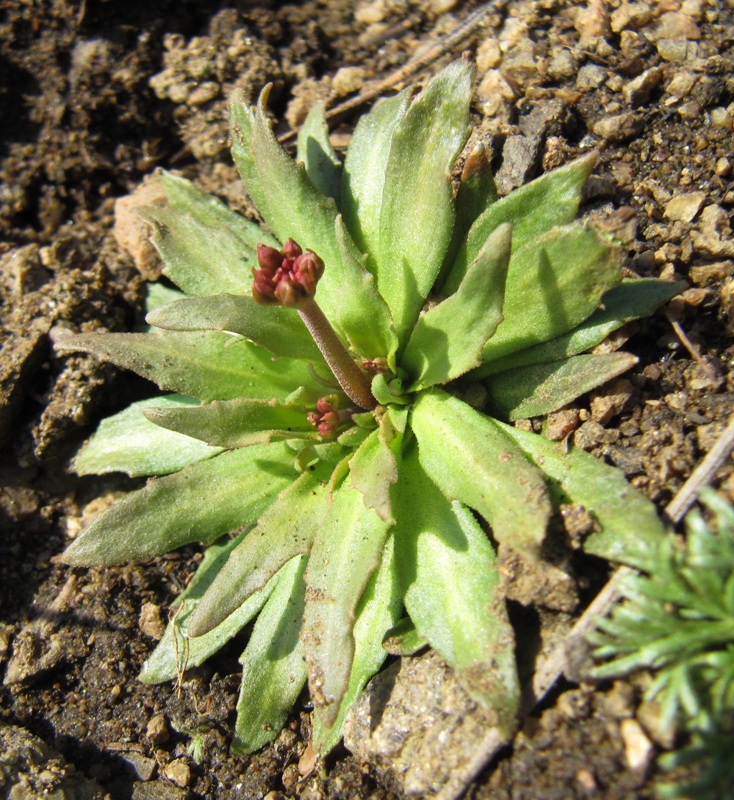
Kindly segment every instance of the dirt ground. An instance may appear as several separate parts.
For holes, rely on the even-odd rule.
[[[136,676],[159,636],[168,606],[194,570],[200,555],[192,548],[144,565],[104,570],[71,570],[52,561],[68,540],[109,499],[139,483],[120,477],[80,479],[67,471],[72,454],[101,418],[152,391],[146,382],[81,356],[58,358],[51,345],[59,330],[130,330],[140,322],[145,280],[157,277],[157,265],[148,252],[125,253],[113,235],[114,204],[159,167],[176,170],[250,213],[227,152],[226,100],[240,86],[252,95],[272,81],[271,107],[285,134],[319,98],[333,105],[389,76],[416,55],[427,55],[426,76],[468,49],[477,60],[474,133],[490,147],[502,193],[594,147],[601,155],[587,194],[588,209],[613,228],[628,250],[628,269],[642,276],[683,277],[691,286],[667,311],[633,327],[626,347],[641,363],[622,380],[579,402],[574,443],[615,464],[662,509],[715,442],[731,415],[734,314],[734,239],[730,236],[734,195],[734,14],[724,1],[507,0],[487,9],[478,27],[437,54],[430,48],[457,30],[480,5],[452,0],[309,0],[288,6],[261,0],[129,2],[5,0],[0,11],[0,687],[0,795],[27,798],[394,798],[410,790],[386,760],[341,750],[329,759],[326,774],[310,770],[308,697],[273,744],[248,759],[228,754],[238,682],[237,642],[180,685],[144,686]],[[524,722],[515,742],[467,788],[471,798],[652,798],[655,753],[673,745],[673,733],[655,731],[654,710],[640,701],[646,678],[607,686],[563,685]],[[532,633],[547,614],[576,616],[603,582],[606,565],[580,562],[570,605],[553,609],[515,601],[512,621]],[[334,122],[335,143],[345,145],[359,112],[353,109]],[[734,473],[729,464],[715,481],[723,494],[734,499]],[[647,741],[646,757],[635,763],[635,747]]]

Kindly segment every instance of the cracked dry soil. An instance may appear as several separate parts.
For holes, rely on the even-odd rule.
[[[51,344],[60,330],[129,330],[140,323],[144,282],[157,276],[159,266],[147,247],[130,248],[114,224],[115,200],[130,193],[159,166],[176,170],[250,214],[227,151],[226,100],[234,86],[252,93],[272,81],[271,109],[284,125],[297,125],[313,102],[327,98],[332,105],[384,77],[449,34],[478,6],[453,0],[313,0],[287,5],[258,1],[130,3],[6,0],[0,13],[0,675],[0,796],[17,798],[388,798],[435,795],[435,785],[405,779],[457,754],[413,746],[397,756],[370,742],[330,757],[326,776],[315,771],[307,745],[311,718],[306,696],[272,746],[246,759],[228,755],[238,680],[237,643],[175,685],[145,686],[135,678],[163,628],[168,605],[194,570],[200,555],[193,547],[145,565],[103,570],[69,570],[52,559],[95,512],[137,482],[118,477],[79,479],[68,472],[69,458],[101,417],[152,391],[150,384],[81,356],[57,358]],[[502,193],[594,147],[601,153],[584,209],[616,232],[628,251],[627,268],[640,276],[683,277],[691,287],[662,312],[624,332],[639,363],[629,374],[546,421],[549,436],[573,435],[574,443],[615,464],[662,509],[720,435],[731,413],[734,316],[734,240],[730,232],[734,199],[734,20],[731,7],[715,0],[660,0],[651,4],[611,0],[506,0],[487,12],[481,25],[418,75],[424,77],[468,49],[478,66],[473,118],[475,133],[490,148]],[[655,754],[675,743],[670,731],[656,731],[655,708],[640,701],[648,676],[608,686],[562,684],[524,723],[514,743],[467,788],[470,798],[652,798]],[[549,572],[539,581],[510,563],[512,619],[519,631],[521,668],[529,679],[539,648],[582,610],[604,581],[606,565],[578,559],[573,580]],[[357,118],[355,110],[334,122],[334,144],[344,147]],[[734,498],[731,463],[716,476],[720,492]],[[440,725],[441,706],[415,721],[416,728]],[[639,742],[648,745],[641,763],[632,758]],[[690,340],[684,343],[670,325],[675,319]]]

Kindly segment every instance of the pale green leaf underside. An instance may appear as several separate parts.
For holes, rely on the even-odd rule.
[[[130,370],[157,383],[160,388],[193,396],[204,402],[242,397],[283,401],[299,386],[307,387],[314,400],[323,394],[323,386],[316,382],[304,361],[273,360],[267,351],[241,338],[216,331],[160,331],[153,334],[84,334],[66,339],[56,345],[60,352],[83,351]]]
[[[624,253],[609,238],[583,220],[563,227],[555,228],[529,245],[513,251],[507,278],[503,321],[484,349],[483,362],[490,361],[562,335],[582,323],[597,309],[604,294],[621,282]]]
[[[127,495],[102,514],[72,542],[62,556],[63,562],[77,566],[108,566],[135,561],[144,561],[193,542],[209,543],[225,533],[254,523],[258,517],[274,500],[279,492],[294,481],[293,452],[282,443],[264,447],[255,447],[226,452],[205,461],[190,465],[175,474],[150,480],[144,488]]]
[[[576,448],[566,452],[561,444],[550,441],[541,436],[516,429],[502,423],[497,423],[505,432],[551,479],[551,490],[556,502],[580,503],[592,513],[600,525],[600,530],[589,534],[583,545],[585,551],[609,560],[636,565],[646,563],[650,550],[665,534],[665,530],[652,503],[630,485],[621,471]]]
[[[303,659],[303,648],[299,638],[303,616],[305,587],[303,577],[307,556],[297,556],[281,568],[274,580],[275,586],[258,617],[245,650],[240,659],[242,666],[242,677],[237,707],[237,718],[232,745],[233,752],[247,755],[273,740],[283,726],[306,681],[306,671]]]
[[[564,360],[510,370],[494,376],[486,382],[490,392],[489,404],[494,416],[515,420],[547,414],[571,402],[583,394],[622,374],[636,364],[639,359],[628,353],[618,353],[578,355]]]
[[[626,323],[651,313],[685,288],[686,283],[649,279],[625,280],[602,297],[602,307],[597,310],[580,325],[564,335],[521,351],[486,363],[472,373],[471,378],[480,379],[512,369],[547,362],[561,360],[580,353],[598,345],[611,333]]]
[[[502,225],[490,235],[482,249],[470,266],[460,286],[454,294],[419,316],[400,361],[402,366],[415,378],[408,391],[415,391],[437,384],[444,384],[460,376],[479,364],[484,347],[495,332],[502,319],[502,311],[511,243],[511,229],[509,225]]]
[[[103,420],[89,441],[80,449],[75,457],[72,467],[77,474],[82,475],[124,472],[132,477],[169,474],[175,472],[190,464],[207,459],[221,452],[222,448],[209,446],[193,438],[161,428],[146,419],[142,411],[153,406],[168,408],[186,408],[198,406],[198,400],[179,395],[171,395],[143,400],[132,404],[122,411]]]
[[[406,112],[409,102],[409,93],[403,90],[399,95],[382,101],[369,113],[361,117],[354,131],[346,156],[342,180],[342,211],[345,223],[360,251],[367,254],[367,266],[374,273],[376,263],[380,257],[380,218],[387,165],[394,129]]]
[[[348,686],[355,650],[353,631],[356,609],[371,574],[378,567],[390,523],[382,521],[373,510],[366,508],[362,495],[345,481],[334,493],[332,503],[317,532],[306,573],[307,598],[302,637],[304,644],[311,696],[323,723],[329,727],[335,724],[340,705]],[[358,450],[353,459],[361,458]]]
[[[496,540],[530,557],[537,558],[551,511],[547,490],[541,472],[528,462],[523,453],[503,431],[497,422],[471,408],[459,399],[435,389],[420,394],[412,410],[410,424],[417,438],[420,465],[449,500],[457,500],[481,513],[490,524]]]
[[[146,284],[146,294],[144,308],[146,315],[159,307],[177,300],[183,299],[185,295],[182,291],[165,285],[162,283],[156,282]]]
[[[452,234],[454,217],[453,200],[449,178],[452,167],[468,136],[468,113],[472,84],[472,69],[466,62],[454,62],[432,79],[395,126],[386,170],[380,218],[379,246],[375,263],[377,284],[390,309],[400,340],[404,341],[437,277]]]
[[[459,502],[450,503],[420,466],[415,447],[404,458],[398,490],[398,523],[395,530],[397,548],[396,561],[407,610],[418,631],[452,666],[468,692],[486,707],[497,710],[506,733],[514,728],[519,699],[519,687],[515,663],[513,631],[507,619],[503,601],[495,595],[499,581],[492,545],[471,512]]]
[[[381,667],[388,653],[381,644],[385,633],[397,623],[402,607],[402,600],[395,577],[394,537],[389,536],[384,547],[379,569],[372,575],[358,605],[353,632],[355,644],[354,656],[347,689],[341,703],[335,723],[329,728],[323,724],[318,713],[313,718],[313,742],[315,751],[323,757],[337,745],[341,738],[344,718],[348,710],[371,678]]]
[[[576,217],[583,187],[596,161],[596,153],[591,153],[543,176],[515,190],[505,197],[491,204],[485,212],[479,216],[471,227],[464,243],[460,248],[443,290],[445,294],[454,293],[468,267],[474,259],[489,235],[502,223],[509,222],[513,229],[513,247],[516,253],[524,246],[533,242],[556,226],[568,224]]]
[[[315,469],[306,471],[297,479],[288,484],[261,517],[257,525],[232,553],[228,561],[200,604],[189,628],[192,637],[202,636],[217,625],[252,595],[263,587],[280,568],[295,556],[309,552],[313,539],[330,501],[327,480],[330,473],[330,465],[318,464]]]
[[[242,539],[244,533],[226,543],[212,545],[206,549],[203,559],[194,576],[184,591],[176,600],[172,609],[172,616],[162,638],[145,663],[139,678],[145,683],[154,684],[175,678],[187,669],[200,665],[229,641],[259,612],[273,587],[273,582],[254,595],[205,636],[192,639],[187,636],[188,623],[202,596],[222,567],[231,551]]]
[[[304,164],[308,177],[314,185],[324,196],[333,198],[339,205],[340,197],[341,175],[341,163],[338,156],[330,143],[325,114],[325,103],[319,103],[311,109],[298,133],[296,160]]]
[[[274,401],[239,398],[227,401],[216,401],[192,408],[150,408],[145,411],[146,418],[158,426],[196,438],[210,445],[229,449],[290,439],[309,439],[318,440],[319,436],[307,420],[308,408],[300,405],[281,404]]]
[[[157,308],[147,315],[146,322],[161,329],[182,331],[213,330],[241,335],[267,350],[274,356],[309,360],[324,365],[323,357],[295,309],[260,305],[251,296],[227,294],[218,294],[210,296],[179,299]]]

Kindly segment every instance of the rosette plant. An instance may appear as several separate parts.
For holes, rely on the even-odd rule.
[[[632,366],[636,359],[625,353],[585,354],[616,328],[667,301],[680,287],[658,280],[622,280],[623,253],[615,242],[587,221],[575,221],[582,188],[595,162],[589,154],[498,200],[484,151],[466,150],[473,68],[457,61],[434,77],[414,99],[408,90],[380,103],[358,122],[343,164],[329,143],[322,106],[313,110],[300,134],[295,162],[278,144],[266,116],[267,88],[253,109],[237,94],[231,104],[232,152],[246,189],[267,228],[242,217],[179,176],[162,174],[168,205],[145,211],[168,278],[182,290],[156,289],[147,332],[86,334],[62,342],[61,350],[86,352],[142,374],[173,394],[139,402],[104,422],[74,460],[78,474],[118,471],[156,477],[100,515],[64,552],[68,565],[104,566],[149,559],[195,541],[207,546],[201,565],[175,606],[167,632],[143,669],[142,680],[158,683],[200,663],[253,621],[241,660],[243,675],[233,747],[245,753],[274,738],[306,683],[315,708],[314,742],[322,755],[338,743],[345,712],[385,659],[387,638],[402,651],[428,643],[451,665],[468,692],[494,714],[499,729],[511,735],[519,702],[513,631],[506,614],[495,559],[497,545],[538,560],[550,517],[561,503],[581,503],[593,514],[596,526],[583,545],[590,554],[623,559],[633,537],[643,544],[663,533],[654,509],[617,471],[586,454],[513,427],[508,421],[548,413]]]

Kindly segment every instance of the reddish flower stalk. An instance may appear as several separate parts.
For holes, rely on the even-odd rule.
[[[258,303],[279,305],[296,308],[341,387],[350,399],[362,408],[372,411],[377,403],[371,392],[369,380],[352,358],[314,299],[317,283],[324,271],[324,264],[321,258],[311,251],[304,252],[295,241],[289,239],[281,251],[263,244],[257,246],[259,269],[253,269],[253,297]]]

